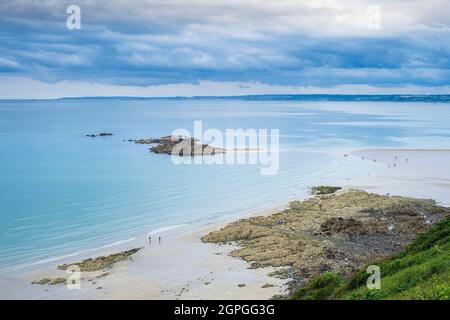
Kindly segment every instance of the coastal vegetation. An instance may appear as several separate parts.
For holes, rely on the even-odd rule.
[[[322,195],[335,193],[337,191],[342,189],[341,187],[329,186],[313,186],[311,189],[311,194],[316,195]]]
[[[326,272],[317,276],[295,291],[292,298],[304,300],[315,299],[417,299],[450,300],[450,217],[447,217],[420,236],[410,245],[396,255],[377,261],[370,262],[370,264],[379,266],[381,271],[381,289],[367,289],[366,282],[368,275],[364,267],[344,281],[340,275]]]

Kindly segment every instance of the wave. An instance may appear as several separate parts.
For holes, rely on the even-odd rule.
[[[149,232],[148,235],[152,235],[157,233],[161,233],[170,230],[175,229],[188,225],[188,223],[186,223],[184,224],[174,225],[168,226],[157,228]]]

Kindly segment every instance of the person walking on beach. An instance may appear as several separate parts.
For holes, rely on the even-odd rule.
[[[151,236],[149,236],[149,243],[151,246]]]
[[[161,237],[159,236],[158,240],[159,238],[159,244],[161,244]]]

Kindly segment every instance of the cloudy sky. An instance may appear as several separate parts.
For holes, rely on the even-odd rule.
[[[0,98],[52,98],[66,96],[89,96],[122,95],[139,96],[226,95],[280,93],[450,93],[450,0],[316,0],[97,0],[5,0],[0,2]],[[81,12],[81,29],[69,30],[66,25],[68,5],[79,5]]]

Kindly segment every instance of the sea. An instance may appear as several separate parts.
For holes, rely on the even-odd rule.
[[[102,248],[109,248],[182,226],[204,224],[306,197],[311,186],[323,184],[339,184],[351,178],[381,169],[352,155],[352,151],[369,148],[450,148],[450,104],[447,98],[388,97],[376,98],[333,97],[302,99],[289,96],[270,96],[265,97],[144,99],[140,98],[115,97],[45,100],[0,100],[0,274],[74,257]],[[172,134],[177,128],[193,132],[195,123],[201,122],[203,130],[213,129],[219,132],[230,130],[279,130],[279,140],[277,172],[270,175],[261,174],[261,163],[208,163],[176,164],[170,155],[150,153],[149,145],[135,144],[128,139],[155,138]],[[114,133],[110,136],[90,138],[86,134]]]

